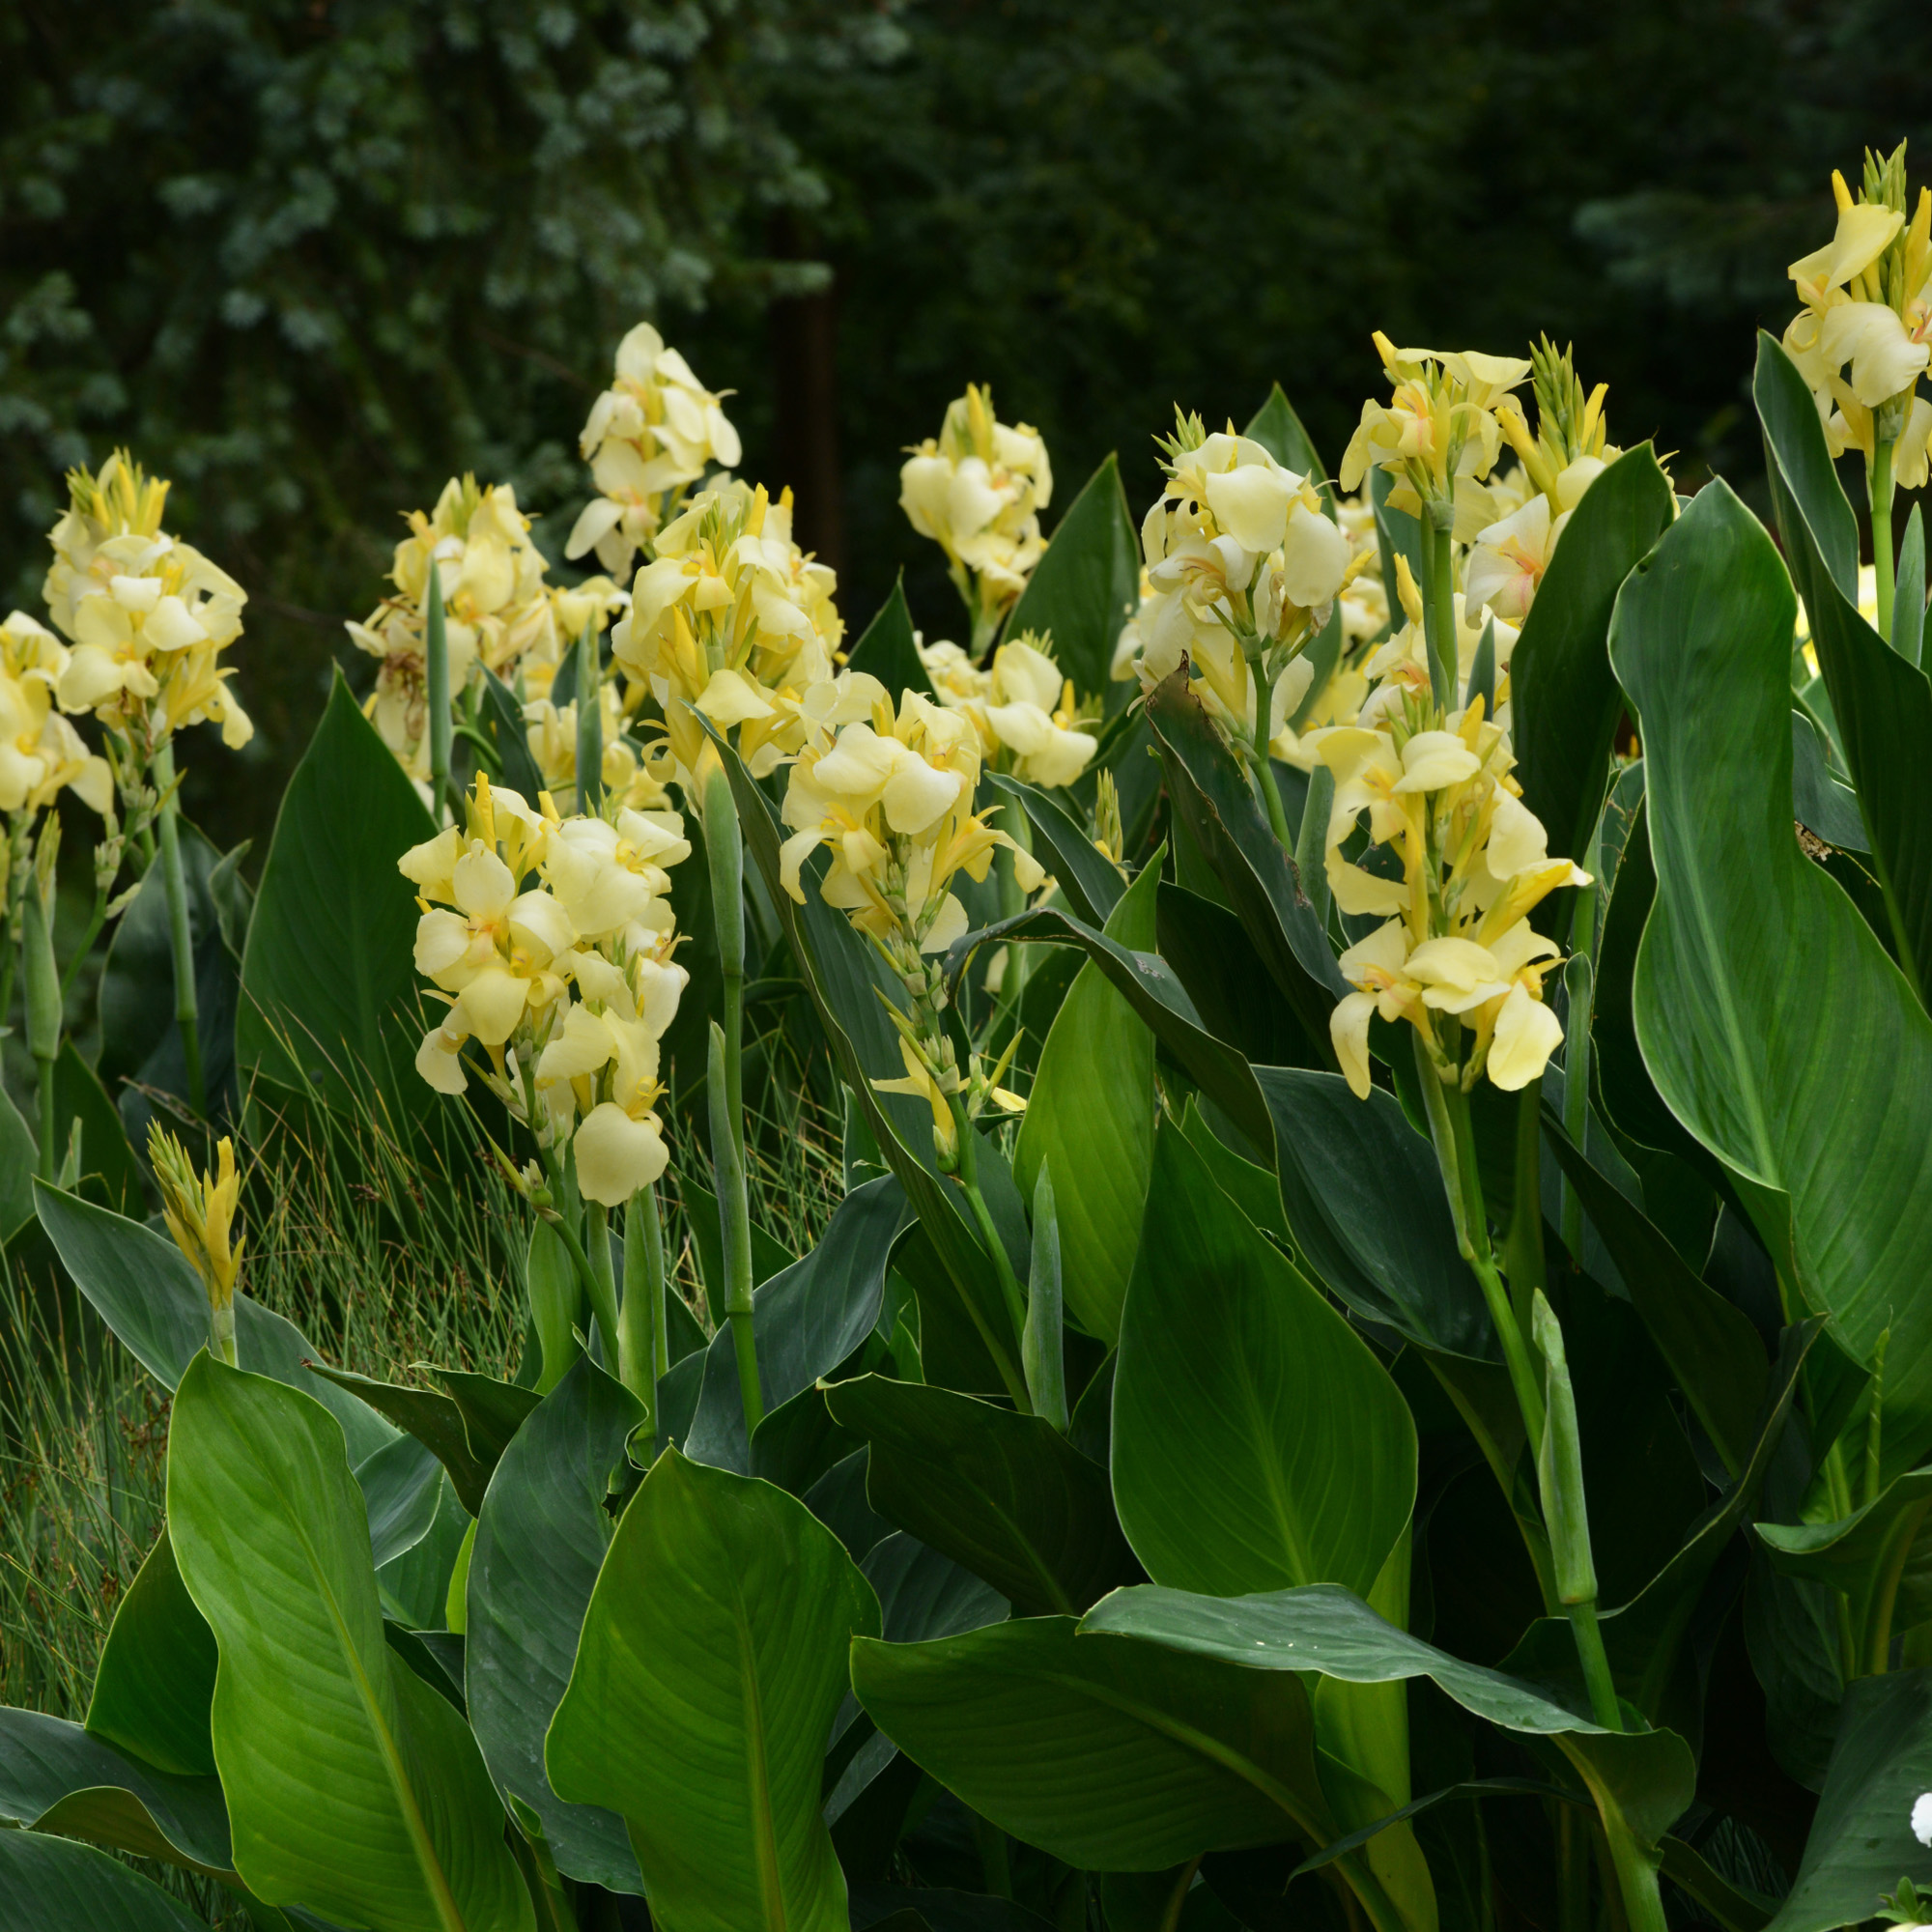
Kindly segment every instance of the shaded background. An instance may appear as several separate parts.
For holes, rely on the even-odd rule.
[[[1923,1],[1491,0],[1043,4],[1043,0],[13,0],[0,14],[0,595],[35,612],[64,469],[122,443],[176,482],[169,522],[236,574],[251,593],[240,683],[260,733],[242,757],[190,751],[189,810],[234,838],[262,839],[339,660],[361,689],[373,673],[340,628],[378,601],[400,518],[461,469],[513,483],[554,559],[588,489],[574,438],[624,328],[651,315],[712,386],[733,388],[749,475],[798,490],[800,538],[834,561],[854,636],[905,567],[916,618],[934,636],[955,626],[953,594],[895,506],[898,457],[970,378],[1048,438],[1062,507],[1107,450],[1119,449],[1136,513],[1157,487],[1151,439],[1181,406],[1243,421],[1278,376],[1332,465],[1379,373],[1368,335],[1519,354],[1534,330],[1574,342],[1584,380],[1609,382],[1612,440],[1672,450],[1681,488],[1718,469],[1752,497],[1762,482],[1747,390],[1754,323],[1780,329],[1792,309],[1783,265],[1830,234],[1829,169],[1856,176],[1861,144],[1913,139],[1915,190],[1932,163],[1932,29]]]

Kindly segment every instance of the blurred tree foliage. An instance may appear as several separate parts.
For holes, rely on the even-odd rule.
[[[971,376],[1049,437],[1064,502],[1108,448],[1120,448],[1137,508],[1154,489],[1151,439],[1177,404],[1240,419],[1280,375],[1332,462],[1378,373],[1368,334],[1507,351],[1540,328],[1575,342],[1587,380],[1608,380],[1617,440],[1656,435],[1688,481],[1716,467],[1747,486],[1761,463],[1742,405],[1753,321],[1785,322],[1784,264],[1828,232],[1830,167],[1855,171],[1862,143],[1913,139],[1916,181],[1932,175],[1932,25],[1921,0],[106,0],[87,11],[18,0],[0,14],[0,579],[32,609],[62,469],[123,440],[179,480],[175,519],[242,577],[253,595],[243,678],[267,765],[298,752],[346,616],[374,603],[401,512],[463,468],[514,481],[554,556],[585,493],[573,435],[625,326],[652,313],[712,385],[736,387],[751,473],[800,486],[802,530],[841,565],[847,616],[863,623],[903,562],[921,619],[950,629],[952,593],[895,508],[897,457]]]

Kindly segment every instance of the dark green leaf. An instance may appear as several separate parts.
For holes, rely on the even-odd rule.
[[[1083,824],[1062,800],[1062,796],[999,773],[987,773],[985,781],[996,791],[1021,805],[1033,829],[1035,854],[1054,876],[1075,915],[1092,925],[1102,925],[1127,886],[1122,872],[1096,846]]]
[[[864,1184],[841,1202],[820,1240],[806,1257],[771,1278],[753,1293],[753,1317],[760,1387],[768,1419],[852,1355],[878,1322],[890,1255],[909,1212],[905,1193],[895,1177],[887,1176]],[[710,1341],[699,1397],[683,1451],[694,1460],[751,1474],[753,1446],[747,1439],[734,1343],[727,1324]]]
[[[602,1805],[624,1816],[657,1918],[695,1932],[845,1932],[846,1886],[820,1812],[822,1760],[828,1730],[845,1690],[848,1643],[880,1630],[877,1600],[834,1536],[784,1492],[666,1452],[629,1504],[596,1581],[568,1688],[553,1720],[545,1754],[552,1786],[568,1802]]]
[[[412,945],[418,915],[414,887],[395,868],[402,854],[436,831],[414,789],[337,676],[321,724],[283,798],[242,963],[236,1054],[240,1065],[295,1091],[314,1090],[338,1108],[365,1110],[370,1082],[389,1112],[388,1130],[398,1136],[440,1104],[438,1096],[412,1069],[419,1035]]]
[[[1303,1253],[1329,1288],[1363,1318],[1388,1326],[1432,1350],[1482,1359],[1499,1359],[1500,1351],[1480,1290],[1460,1255],[1434,1150],[1407,1122],[1394,1097],[1378,1087],[1358,1101],[1340,1075],[1301,1069],[1258,1068],[1255,1075],[1271,1112],[1277,1173],[1290,1228]]]
[[[1156,1582],[1230,1597],[1310,1582],[1338,1582],[1366,1596],[1408,1522],[1415,1496],[1416,1436],[1408,1409],[1386,1372],[1341,1316],[1235,1207],[1179,1128],[1167,1122],[1156,1139],[1146,1227],[1122,1326],[1114,1395],[1112,1474],[1121,1521],[1135,1553]]]
[[[1543,1124],[1551,1151],[1616,1262],[1633,1303],[1678,1385],[1734,1479],[1748,1462],[1767,1387],[1767,1366],[1763,1347],[1751,1322],[1732,1303],[1702,1282],[1639,1208],[1589,1164],[1565,1135],[1560,1122],[1546,1104]]]
[[[931,696],[931,684],[920,660],[914,629],[904,596],[902,575],[895,582],[893,591],[851,651],[848,668],[878,678],[896,703],[901,692],[908,689]]]
[[[1103,1469],[1089,1462],[1047,1423],[942,1388],[867,1376],[828,1388],[827,1401],[837,1420],[871,1444],[867,1494],[880,1514],[981,1577],[1025,1614],[1079,1611],[1131,1569]]]
[[[1184,666],[1148,697],[1147,714],[1162,753],[1172,801],[1213,867],[1257,952],[1312,1040],[1327,1042],[1331,1008],[1350,989],[1342,979],[1327,935],[1300,885],[1293,858],[1282,850],[1255,799],[1245,772],[1223,742],[1200,700],[1188,690]]]
[[[1879,1895],[1893,1891],[1901,1879],[1924,1868],[1924,1851],[1912,1831],[1915,1801],[1932,1785],[1932,1670],[1917,1669],[1862,1678],[1849,1686],[1826,1781],[1799,1872],[1790,1892],[1771,1923],[1770,1932],[1821,1932],[1872,1919],[1879,1910]]]
[[[1548,828],[1550,852],[1582,859],[1603,801],[1608,754],[1624,702],[1605,649],[1619,585],[1669,524],[1674,510],[1671,487],[1647,443],[1626,452],[1596,479],[1571,515],[1509,662],[1512,737],[1524,802]]]
[[[1311,478],[1320,486],[1325,503],[1332,503],[1332,494],[1327,481],[1327,473],[1302,423],[1278,381],[1272,384],[1268,395],[1241,433],[1263,445],[1280,464],[1305,477]]]
[[[320,1363],[309,1363],[313,1374],[356,1396],[425,1447],[448,1473],[464,1509],[473,1515],[479,1512],[494,1463],[485,1464],[471,1452],[462,1415],[452,1398],[440,1391],[383,1382]]]
[[[1792,715],[1793,772],[1793,810],[1796,819],[1818,838],[1840,850],[1868,853],[1869,846],[1856,793],[1832,775],[1819,728],[1804,711],[1794,708]]]
[[[1762,1521],[1754,1527],[1774,1568],[1785,1574],[1840,1591],[1850,1599],[1851,1627],[1861,1655],[1870,1661],[1889,1651],[1889,1636],[1932,1619],[1932,1534],[1928,1534],[1927,1517],[1932,1514],[1932,1469],[1918,1469],[1894,1478],[1876,1497],[1841,1520],[1791,1525]]]
[[[1720,481],[1703,491],[1622,593],[1611,644],[1619,674],[1639,708],[1645,736],[1650,841],[1659,882],[1633,985],[1636,1033],[1651,1075],[1670,1109],[1719,1156],[1806,1305],[1833,1316],[1837,1336],[1863,1360],[1889,1327],[1885,1396],[1888,1466],[1910,1467],[1932,1444],[1932,1303],[1919,1292],[1932,1262],[1932,1021],[1844,895],[1801,854],[1791,831],[1787,657],[1794,613],[1790,585],[1768,536]]]
[[[1116,456],[1107,455],[1062,518],[1007,623],[1005,637],[1017,639],[1024,632],[1051,633],[1055,659],[1081,697],[1112,696],[1111,664],[1118,636],[1138,603],[1141,561],[1136,528],[1122,491]]]
[[[528,750],[527,729],[522,707],[512,691],[486,666],[482,671],[482,699],[478,720],[481,730],[495,748],[500,770],[500,782],[521,794],[533,807],[544,786],[543,777]],[[569,700],[557,691],[554,680],[551,696],[557,706]],[[574,657],[568,660],[574,672]]]
[[[1911,664],[1921,665],[1927,605],[1926,562],[1923,507],[1921,503],[1914,504],[1897,558],[1891,647]]]
[[[0,1832],[0,1895],[7,1899],[9,1923],[22,1932],[58,1932],[58,1928],[92,1927],[110,1932],[203,1932],[204,1922],[152,1882],[112,1858],[68,1839],[19,1832]]]
[[[56,1089],[57,1149],[63,1159],[75,1122],[82,1129],[80,1187],[103,1205],[136,1218],[145,1217],[146,1200],[140,1164],[129,1145],[122,1117],[94,1071],[80,1056],[71,1036],[64,1038],[55,1075]],[[0,1228],[5,1226],[5,1210],[0,1208]]]
[[[606,1501],[609,1485],[642,1412],[634,1396],[582,1356],[505,1449],[477,1520],[468,1584],[465,1675],[469,1719],[497,1790],[535,1810],[557,1866],[568,1876],[634,1894],[642,1888],[622,1819],[595,1806],[566,1804],[554,1794],[544,1771],[544,1740],[570,1675],[587,1605],[613,1531]]]
[[[37,1712],[0,1707],[0,1824],[85,1838],[206,1873],[224,1875],[231,1866],[229,1828],[220,1780],[212,1776],[179,1776],[155,1770],[66,1720]],[[15,1834],[0,1830],[0,1843]]]
[[[1317,1046],[1268,973],[1238,920],[1225,906],[1163,879],[1157,901],[1158,952],[1179,980],[1207,1029],[1255,1065],[1321,1065],[1327,1063],[1327,1045]]]
[[[1080,1867],[1126,1871],[1162,1869],[1205,1851],[1302,1836],[1320,1844],[1332,1834],[1315,1768],[1311,1716],[1301,1682],[1290,1673],[1264,1675],[1120,1637],[1081,1635],[1070,1617],[1015,1621],[943,1640],[903,1646],[863,1641],[853,1646],[852,1684],[867,1712],[900,1749],[1000,1828]]]

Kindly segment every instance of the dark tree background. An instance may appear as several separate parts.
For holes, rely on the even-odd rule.
[[[897,460],[971,377],[1048,436],[1063,505],[1095,461],[1119,448],[1136,507],[1155,487],[1151,440],[1177,404],[1241,420],[1279,376],[1332,464],[1378,372],[1369,330],[1442,346],[1516,350],[1537,329],[1575,343],[1586,381],[1608,380],[1615,439],[1657,438],[1686,483],[1718,469],[1751,491],[1762,468],[1747,400],[1751,327],[1788,318],[1784,264],[1830,232],[1829,168],[1856,172],[1861,144],[1914,141],[1914,182],[1932,177],[1932,18],[1920,0],[1194,0],[1181,10],[1151,0],[14,0],[0,12],[0,593],[34,611],[64,469],[122,442],[178,482],[170,523],[220,558],[252,593],[241,683],[262,730],[247,758],[196,757],[190,802],[233,835],[262,832],[339,659],[359,678],[340,624],[376,601],[400,515],[463,469],[514,482],[554,557],[586,492],[573,439],[623,328],[652,314],[711,385],[735,388],[749,473],[799,490],[801,533],[838,565],[847,619],[862,625],[904,565],[918,617],[950,629],[952,593],[895,508]]]

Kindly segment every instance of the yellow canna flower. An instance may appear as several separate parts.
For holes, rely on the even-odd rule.
[[[201,1277],[211,1308],[212,1351],[231,1366],[237,1366],[233,1300],[244,1242],[236,1222],[240,1180],[229,1137],[223,1136],[218,1143],[216,1173],[197,1175],[183,1145],[156,1122],[151,1122],[149,1145],[152,1165],[162,1195],[162,1214],[171,1236]]]
[[[1070,680],[1064,679],[1052,653],[1052,639],[1030,632],[998,647],[987,670],[976,669],[964,651],[951,641],[921,648],[920,655],[941,704],[969,718],[978,729],[982,758],[988,766],[1047,789],[1069,785],[1078,779],[1097,749],[1097,739],[1080,725],[1094,720],[1083,712]]]

